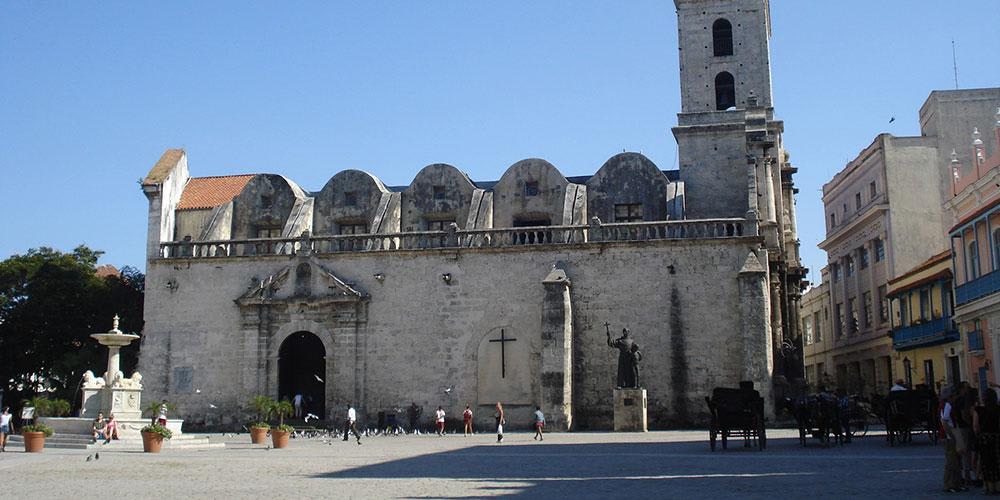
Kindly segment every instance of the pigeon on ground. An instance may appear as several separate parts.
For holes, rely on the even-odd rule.
[[[196,389],[195,392],[196,394],[200,394],[201,392],[201,390],[200,389]]]
[[[213,409],[217,409],[217,406],[213,404],[210,403],[209,406],[209,408]]]
[[[447,387],[444,389],[444,393],[448,394],[453,390],[454,386],[449,386],[451,387]]]
[[[93,455],[88,455],[87,459],[86,457],[86,462],[88,462],[92,461],[93,457]]]
[[[97,460],[99,460],[99,453],[95,453],[94,459]]]

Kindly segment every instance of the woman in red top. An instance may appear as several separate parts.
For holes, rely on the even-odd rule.
[[[473,414],[469,404],[467,404],[466,408],[463,413],[464,433],[465,436],[471,435],[473,433],[472,424],[472,420]]]

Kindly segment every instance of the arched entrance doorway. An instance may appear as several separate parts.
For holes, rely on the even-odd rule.
[[[301,331],[288,336],[282,343],[279,350],[278,373],[279,399],[292,400],[295,394],[302,394],[304,402],[304,413],[312,413],[323,418],[325,410],[325,383],[326,369],[325,348],[321,340],[311,332]]]

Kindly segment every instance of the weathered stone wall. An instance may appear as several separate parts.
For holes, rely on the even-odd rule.
[[[458,416],[467,402],[473,403],[479,428],[490,425],[492,408],[477,404],[480,390],[490,390],[486,381],[478,381],[480,347],[501,329],[529,349],[508,351],[507,369],[527,374],[528,385],[519,388],[528,404],[508,406],[510,427],[527,427],[534,404],[544,404],[542,374],[560,370],[550,361],[543,370],[543,324],[562,317],[545,309],[546,285],[542,284],[558,261],[571,283],[573,428],[609,430],[612,424],[612,393],[618,355],[606,345],[604,322],[610,322],[614,336],[629,326],[644,354],[641,379],[649,394],[651,428],[704,420],[704,397],[715,386],[737,386],[744,365],[738,272],[758,238],[734,238],[723,240],[652,241],[503,249],[461,249],[382,253],[358,253],[308,257],[308,262],[326,269],[369,297],[352,302],[339,295],[331,277],[313,283],[313,295],[306,299],[293,283],[300,256],[152,261],[148,264],[146,320],[140,365],[149,398],[165,397],[179,404],[179,414],[193,423],[227,424],[246,418],[246,401],[256,393],[277,394],[277,352],[283,338],[302,329],[319,335],[327,349],[326,391],[328,412],[338,416],[346,403],[357,402],[366,423],[371,423],[377,411],[419,403],[429,412],[440,403],[451,416]],[[271,301],[234,303],[262,280],[291,269]],[[171,279],[177,288],[161,286]]]
[[[476,188],[468,176],[451,165],[436,164],[425,167],[421,170],[402,194],[401,227],[404,231],[428,231],[428,221],[454,221],[462,229],[466,229],[470,206]]]
[[[748,211],[746,142],[743,127],[739,125],[719,125],[714,127],[700,127],[696,130],[679,127],[674,129],[678,144],[680,164],[680,175],[685,191],[685,214],[688,219],[727,217],[741,217]]]

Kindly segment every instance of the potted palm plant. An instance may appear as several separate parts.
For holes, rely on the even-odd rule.
[[[69,412],[70,408],[68,401],[60,399],[50,399],[43,397],[35,397],[25,403],[28,406],[35,408],[35,423],[26,425],[22,427],[22,435],[26,452],[38,453],[43,451],[46,438],[53,435],[54,431],[51,427],[41,423],[37,423],[38,417],[52,416],[54,417],[63,416]]]
[[[283,423],[284,417],[292,414],[294,410],[292,404],[287,400],[283,400],[274,403],[270,410],[279,418],[279,425],[275,428],[271,429],[272,443],[274,448],[283,448],[287,446],[290,433],[295,429]]]
[[[142,428],[141,432],[143,440],[143,451],[146,453],[159,453],[164,439],[170,439],[173,433],[166,427],[158,423],[154,422]]]
[[[275,403],[273,399],[267,396],[259,395],[252,398],[249,405],[254,409],[256,420],[250,424],[250,429],[251,439],[253,444],[263,444],[270,429],[270,425],[266,421],[267,417]]]

